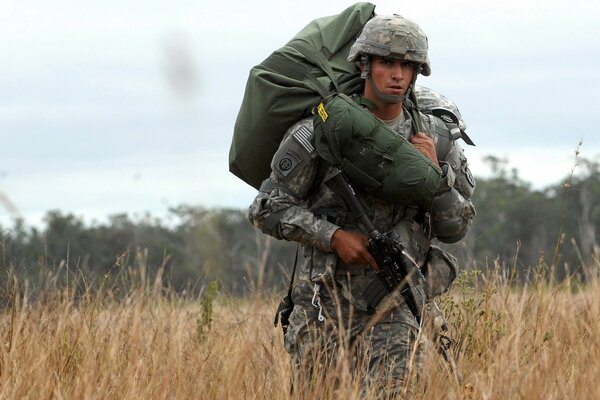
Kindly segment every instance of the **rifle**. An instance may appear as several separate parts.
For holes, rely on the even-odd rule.
[[[350,210],[358,219],[368,232],[369,236],[367,247],[368,251],[372,254],[380,269],[375,274],[377,278],[370,281],[365,292],[365,297],[370,310],[374,311],[383,298],[394,290],[399,290],[414,317],[420,326],[422,317],[422,310],[427,299],[424,292],[425,278],[410,255],[406,252],[403,244],[395,232],[382,233],[377,230],[367,215],[365,209],[358,199],[351,185],[341,171],[340,171],[325,182],[327,186],[342,198]]]
[[[426,284],[424,276],[414,259],[407,253],[398,235],[394,232],[381,233],[375,227],[367,215],[364,207],[357,197],[352,187],[342,172],[338,171],[324,183],[341,197],[351,211],[368,232],[369,236],[367,247],[379,266],[379,271],[375,272],[375,278],[368,282],[364,295],[371,312],[375,313],[378,305],[386,296],[394,291],[398,290],[421,328],[423,312],[428,311],[431,317],[434,329],[434,340],[438,346],[438,351],[449,364],[453,376],[460,385],[462,381],[462,377],[457,368],[456,363],[450,351],[453,339],[447,335],[448,324],[437,304],[432,301],[428,302],[424,289]],[[366,331],[376,323],[382,316],[377,312],[362,331]]]

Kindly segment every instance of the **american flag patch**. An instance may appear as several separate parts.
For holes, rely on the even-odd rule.
[[[312,133],[306,126],[302,126],[294,132],[294,136],[299,143],[311,154],[316,150],[311,142]]]

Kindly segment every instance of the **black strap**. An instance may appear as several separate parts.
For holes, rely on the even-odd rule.
[[[295,257],[294,262],[293,269],[288,289],[288,295],[291,299],[291,296],[293,288],[293,284],[295,276],[295,274],[297,266],[299,250],[300,245],[298,242],[296,249]]]
[[[281,322],[284,335],[286,334],[289,323],[289,316],[294,306],[292,298],[292,294],[293,286],[297,264],[299,251],[299,242],[297,245],[293,269],[289,284],[287,296],[283,298],[279,305],[275,315],[274,321],[274,325],[276,328],[281,317]]]
[[[430,113],[433,115],[441,119],[446,123],[446,119],[441,116],[452,118],[453,123],[457,126],[461,126],[458,117],[452,111],[442,107],[431,108]],[[463,139],[468,145],[475,146],[473,141],[467,134],[463,129],[460,129],[460,135],[459,137]],[[453,138],[453,140],[457,138]]]

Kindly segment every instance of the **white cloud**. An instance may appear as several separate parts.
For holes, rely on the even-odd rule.
[[[11,197],[24,215],[39,219],[46,209],[57,208],[93,216],[120,211],[147,210],[158,213],[169,205],[182,203],[246,207],[256,192],[227,171],[228,144],[249,69],[283,44],[313,18],[338,13],[351,3],[344,1],[234,1],[180,0],[168,1],[108,0],[101,2],[64,0],[40,0],[29,2],[4,2],[0,8],[0,118],[2,144],[0,170],[8,173],[0,181],[0,190]],[[573,149],[580,138],[584,138],[583,155],[591,158],[600,147],[595,130],[600,82],[597,72],[600,68],[600,25],[596,22],[600,6],[592,0],[552,0],[544,2],[509,0],[494,3],[473,0],[404,2],[385,0],[377,2],[377,13],[398,12],[420,23],[430,38],[433,75],[421,82],[456,99],[478,148],[466,150],[476,175],[487,169],[480,159],[484,154],[506,155],[525,180],[531,180],[537,187],[554,183],[571,170]],[[175,97],[166,78],[166,49],[174,41],[183,47],[198,75],[198,92],[183,102]]]
[[[538,189],[542,189],[552,185],[558,184],[565,178],[570,175],[574,169],[576,174],[582,172],[578,166],[575,151],[577,147],[577,143],[572,149],[556,148],[536,148],[534,147],[505,149],[494,152],[494,156],[507,161],[507,171],[510,172],[513,168],[517,170],[519,177],[523,180],[532,184],[533,188]],[[476,176],[487,178],[492,177],[492,172],[489,165],[482,159],[489,154],[483,153],[473,149],[468,149],[469,162],[471,169]],[[590,156],[584,146],[580,156],[586,157]]]
[[[14,176],[10,174],[0,181],[2,192],[7,195],[20,213],[28,223],[39,224],[46,210],[57,209],[84,216],[88,222],[92,219],[102,220],[102,216],[123,212],[141,214],[148,212],[156,216],[165,216],[169,208],[180,204],[199,205],[210,207],[228,207],[243,208],[248,206],[256,194],[256,190],[244,184],[228,172],[226,159],[213,152],[198,151],[184,156],[166,156],[157,160],[118,160],[112,163],[96,163],[85,168],[66,167],[61,170],[53,169],[36,171],[25,176]],[[10,219],[7,214],[0,221],[5,226]]]

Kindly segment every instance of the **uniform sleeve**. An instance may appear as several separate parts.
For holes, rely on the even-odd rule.
[[[441,164],[444,172],[444,181],[446,188],[444,192],[434,198],[432,206],[432,229],[438,240],[445,243],[455,243],[465,236],[475,214],[475,209],[471,201],[471,197],[476,185],[475,180],[468,166],[467,160],[463,150],[455,140],[450,150]]]
[[[265,233],[279,239],[284,239],[318,247],[324,251],[332,251],[330,244],[332,235],[339,227],[314,215],[308,208],[308,202],[306,198],[315,185],[321,182],[316,182],[319,162],[312,144],[312,118],[300,121],[289,130],[273,158],[271,165],[272,171],[269,178],[264,181],[258,194],[249,209],[249,218],[252,224]]]

